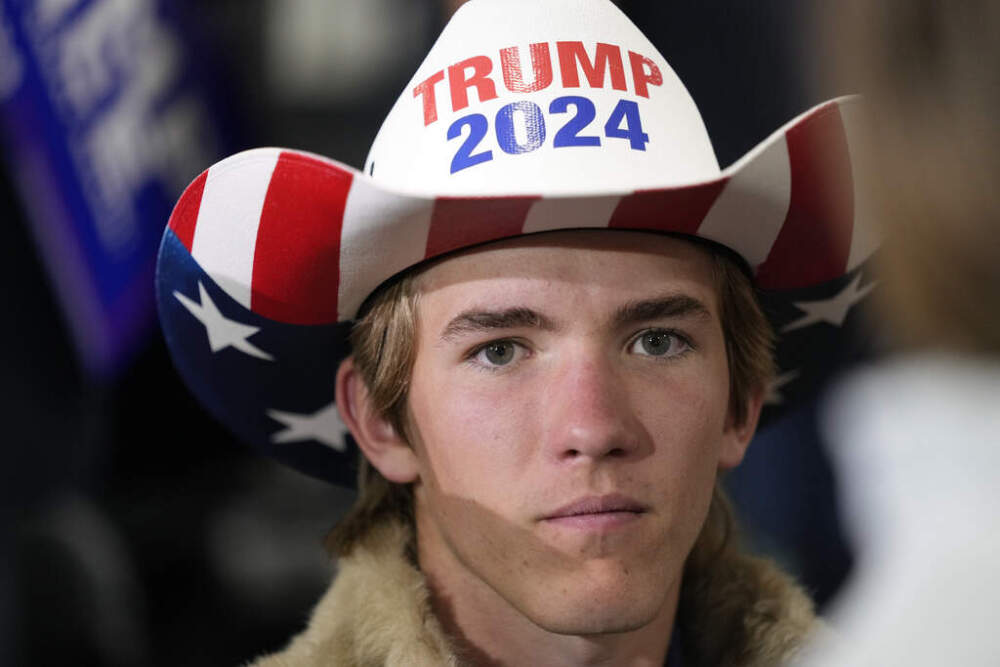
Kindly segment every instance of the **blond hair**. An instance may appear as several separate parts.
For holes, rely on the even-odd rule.
[[[399,434],[406,435],[405,406],[415,355],[418,298],[412,272],[385,287],[369,300],[363,316],[356,323],[351,334],[354,365],[367,387],[375,410],[387,420]],[[736,424],[743,424],[748,417],[749,398],[756,392],[762,391],[773,376],[773,332],[758,304],[752,284],[740,260],[724,249],[712,249],[713,271],[730,373],[730,415]],[[414,520],[411,486],[391,483],[361,456],[358,478],[358,496],[356,502],[327,538],[327,547],[334,555],[347,556],[372,526],[383,520],[394,518],[413,526]],[[724,498],[720,488],[716,490],[706,523],[712,533],[710,541],[718,546],[707,550],[712,553],[723,551],[733,531],[729,511],[715,498]]]
[[[1000,355],[1000,310],[995,306],[1000,289],[1000,248],[996,236],[1000,219],[1000,192],[996,184],[1000,171],[1000,126],[995,119],[1000,100],[1000,70],[997,66],[1000,5],[992,0],[968,0],[954,4],[925,0],[846,0],[818,16],[827,48],[828,78],[845,90],[860,90],[871,108],[863,157],[867,172],[860,185],[867,187],[886,241],[878,266],[883,285],[878,293],[893,325],[891,336],[905,347],[942,348],[973,354]]]

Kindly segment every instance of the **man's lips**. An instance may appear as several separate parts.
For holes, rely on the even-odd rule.
[[[581,498],[559,508],[543,516],[542,520],[546,522],[582,526],[599,526],[615,524],[633,519],[647,512],[649,508],[645,505],[629,497],[619,494],[612,494],[601,496],[589,496]]]

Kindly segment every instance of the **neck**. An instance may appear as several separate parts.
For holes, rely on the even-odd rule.
[[[638,667],[659,667],[664,664],[669,647],[678,601],[680,585],[679,573],[655,616],[642,626],[629,631],[592,634],[565,634],[548,631],[532,620],[527,612],[518,609],[467,568],[449,551],[424,549],[418,536],[418,557],[431,594],[431,602],[434,613],[468,664],[480,667],[495,667],[534,664],[542,664],[560,667],[599,665]]]

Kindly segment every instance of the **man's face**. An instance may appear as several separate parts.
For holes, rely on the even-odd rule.
[[[718,467],[737,463],[743,449],[727,419],[729,376],[710,254],[689,242],[650,234],[575,231],[520,238],[471,251],[436,264],[419,276],[417,347],[408,404],[409,429],[420,472],[415,488],[420,566],[450,594],[500,598],[520,614],[548,631],[572,634],[618,632],[639,628],[653,620],[678,591],[681,569],[707,514]]]

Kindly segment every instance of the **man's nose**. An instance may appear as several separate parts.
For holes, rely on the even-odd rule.
[[[550,454],[561,461],[594,460],[617,457],[624,458],[634,455],[643,442],[641,425],[634,412],[621,370],[615,368],[613,362],[595,353],[580,352],[564,360],[554,371],[551,384],[545,397],[547,447]]]

